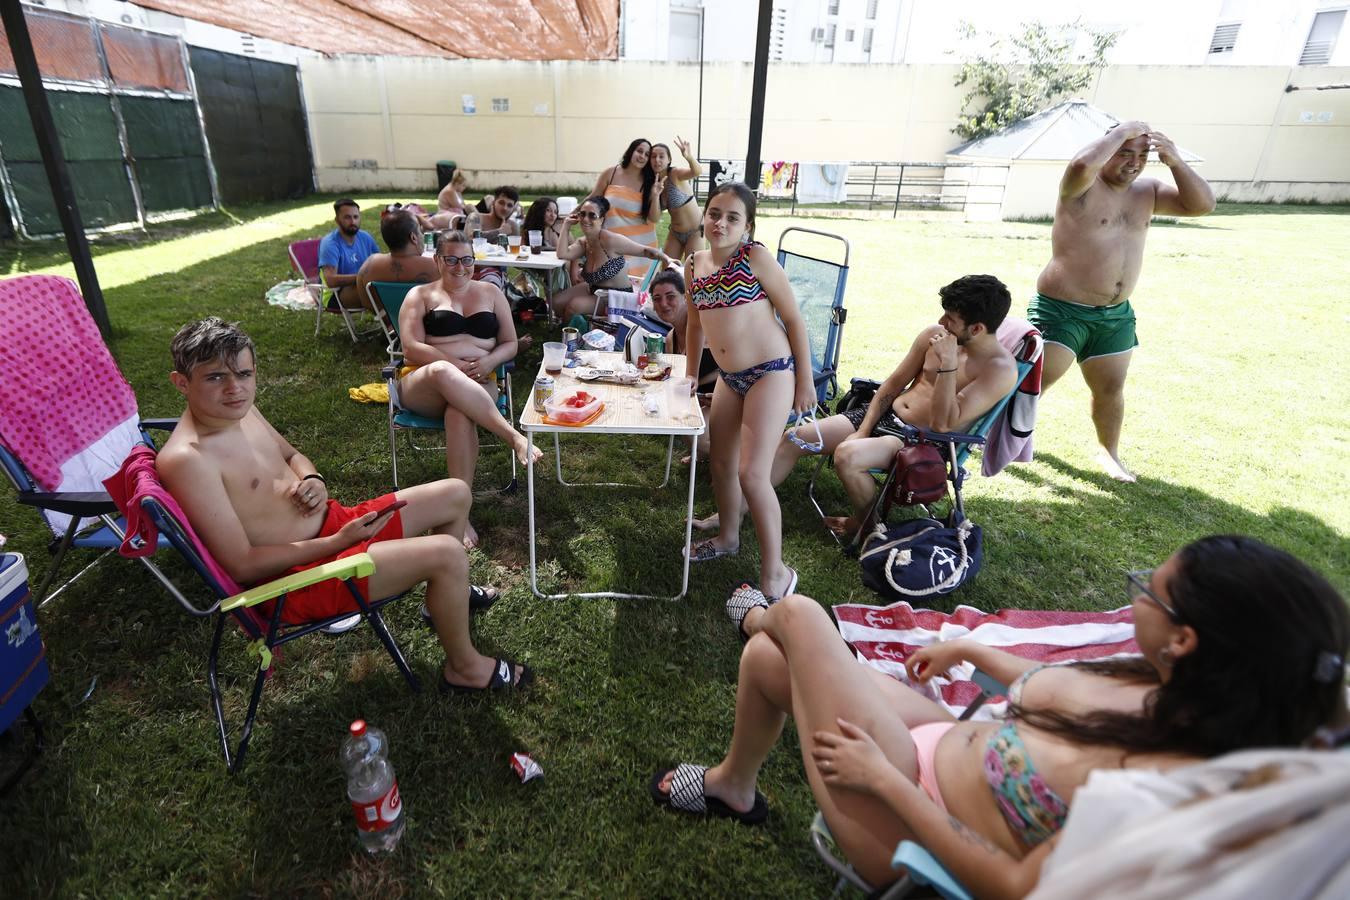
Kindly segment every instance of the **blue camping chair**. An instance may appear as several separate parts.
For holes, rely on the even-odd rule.
[[[826,865],[839,876],[832,895],[837,897],[848,884],[878,900],[901,900],[919,887],[926,887],[946,900],[974,900],[972,896],[936,857],[918,843],[907,840],[898,843],[891,859],[892,868],[903,870],[901,877],[891,885],[878,889],[865,880],[845,861],[834,853],[834,840],[822,813],[817,811],[809,828],[812,845]],[[987,700],[1006,694],[1007,686],[980,669],[975,669],[972,679],[982,692],[961,714],[960,721],[968,720]]]
[[[119,547],[125,536],[125,523],[108,494],[102,490],[62,491],[45,489],[12,448],[0,442],[0,468],[15,490],[19,504],[35,508],[53,535],[49,548],[53,558],[32,596],[38,606],[49,602]],[[14,330],[19,308],[31,313],[38,310],[46,320],[65,324],[44,337],[43,360],[33,359],[28,364],[7,367],[4,376],[11,386],[20,386],[30,396],[43,396],[51,391],[50,360],[78,359],[107,376],[108,389],[133,405],[135,400],[106,348],[100,344],[96,354],[87,335],[98,335],[78,287],[68,278],[32,274],[0,281],[0,342],[11,351],[22,347],[25,338]],[[141,419],[135,429],[116,429],[101,437],[74,458],[89,456],[89,469],[111,476],[138,439],[153,444],[148,429],[172,431],[177,419]],[[71,549],[95,549],[100,554],[50,594],[47,594]],[[72,383],[59,396],[65,422],[91,409],[92,395]],[[198,611],[149,558],[139,560],[184,608],[192,612]],[[3,423],[5,434],[20,434],[28,423],[12,421],[8,412]]]
[[[53,558],[38,586],[33,592],[33,602],[40,607],[51,601],[120,547],[126,537],[126,523],[107,492],[60,492],[43,490],[20,460],[5,447],[0,444],[0,468],[16,490],[18,503],[36,508],[54,536],[47,547]],[[100,551],[99,555],[54,590],[48,593],[67,555],[73,549]],[[198,614],[203,611],[190,602],[149,557],[138,559],[176,600],[189,612]],[[177,419],[142,420],[141,438],[153,446],[153,441],[146,428],[172,429]]]
[[[964,467],[972,449],[985,443],[990,432],[1042,355],[1043,342],[1038,332],[1024,338],[1013,355],[1017,366],[1017,375],[1014,387],[991,408],[971,425],[968,433],[936,432],[907,426],[899,431],[882,427],[877,432],[897,437],[908,443],[930,443],[940,448],[947,463],[947,478],[951,487],[953,512],[960,518],[964,518],[962,488],[968,475]],[[894,484],[899,457],[887,470],[872,470],[882,484],[877,497],[865,523],[884,522],[895,499],[891,489]],[[816,480],[829,457],[822,453],[807,487],[808,498],[823,521],[826,515],[816,496]],[[854,387],[867,386],[874,392],[881,385],[873,380],[854,379]],[[869,528],[860,528],[849,547],[856,548],[864,538]],[[838,544],[845,546],[841,536],[829,531]],[[1009,318],[1008,324],[1027,324]]]
[[[779,239],[777,261],[787,275],[806,326],[809,340],[814,382],[820,409],[824,411],[838,393],[838,372],[843,326],[848,315],[843,303],[849,268],[849,244],[843,237],[825,232],[794,226],[784,230]],[[784,242],[791,233],[809,234],[842,244],[842,262],[835,262],[801,252],[785,249]]]
[[[356,554],[235,593],[220,582],[207,564],[208,551],[193,540],[177,517],[151,496],[141,501],[141,507],[152,518],[161,535],[184,557],[216,598],[212,606],[199,615],[215,615],[216,621],[208,659],[208,680],[220,744],[228,772],[233,775],[242,768],[264,686],[272,668],[274,654],[278,647],[351,617],[350,611],[302,624],[287,624],[282,619],[288,592],[335,578],[344,580],[356,603],[360,615],[368,622],[414,693],[422,688],[380,615],[383,607],[407,594],[366,601],[353,579],[370,576],[376,568],[368,553]],[[259,659],[239,742],[232,753],[218,674],[219,653],[227,619],[234,619],[250,638],[249,651]],[[272,602],[271,610],[261,604]]]
[[[441,420],[419,415],[400,406],[398,395],[398,372],[404,362],[398,330],[398,316],[406,296],[416,284],[396,282],[370,282],[366,289],[388,342],[389,364],[381,369],[389,394],[388,420],[393,486],[398,489],[397,446],[397,434],[401,432],[442,432],[445,426]],[[496,368],[495,373],[499,386],[498,409],[508,422],[512,421],[514,408],[510,374],[514,369],[514,361],[507,361]],[[517,459],[508,447],[511,464],[511,479],[496,493],[513,493],[517,487]],[[444,449],[444,447],[418,447],[413,443],[413,449]]]

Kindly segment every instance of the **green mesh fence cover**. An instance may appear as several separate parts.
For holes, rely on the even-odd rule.
[[[121,96],[119,100],[131,155],[134,160],[144,208],[149,213],[209,206],[212,202],[209,176],[195,106],[190,100]]]
[[[70,174],[81,216],[86,227],[94,228],[137,220],[135,201],[123,161],[110,99],[104,95],[48,90],[47,95]],[[0,85],[0,146],[18,207],[18,215],[29,234],[60,232],[60,223],[20,88]]]
[[[194,76],[222,201],[229,203],[297,198],[312,190],[312,164],[295,67],[190,46],[190,63]]]

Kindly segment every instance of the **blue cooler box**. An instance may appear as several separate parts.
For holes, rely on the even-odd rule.
[[[26,566],[20,554],[0,554],[0,732],[7,730],[48,682],[49,672],[45,656],[45,648],[37,629]]]

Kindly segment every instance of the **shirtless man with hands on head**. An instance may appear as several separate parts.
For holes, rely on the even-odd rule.
[[[1214,210],[1215,198],[1209,185],[1183,159],[1171,139],[1140,121],[1124,121],[1076,154],[1062,177],[1051,236],[1053,257],[1037,279],[1037,295],[1029,305],[1028,316],[1045,338],[1044,389],[1055,383],[1076,359],[1091,393],[1091,412],[1100,448],[1100,463],[1114,479],[1133,482],[1136,478],[1119,459],[1119,441],[1124,411],[1123,389],[1133,348],[1137,345],[1134,313],[1129,301],[1140,276],[1146,235],[1152,215],[1201,216]],[[1139,178],[1151,149],[1172,172],[1175,187],[1151,178]]]
[[[284,439],[255,407],[256,369],[253,341],[235,325],[211,317],[184,326],[174,338],[172,383],[186,399],[186,411],[156,459],[160,476],[211,554],[233,579],[247,586],[362,552],[369,553],[377,568],[370,577],[355,580],[367,600],[389,597],[426,582],[426,609],[447,658],[442,671],[442,691],[457,692],[526,686],[533,674],[527,666],[482,656],[470,642],[468,617],[471,605],[485,607],[497,597],[494,590],[470,587],[463,536],[472,498],[465,483],[451,478],[409,488],[348,508],[329,498],[327,484],[312,462]],[[298,624],[360,610],[344,581],[330,580],[288,594],[282,617],[286,623]]]

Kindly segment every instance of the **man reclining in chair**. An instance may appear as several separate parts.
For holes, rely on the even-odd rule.
[[[991,275],[968,275],[942,287],[939,292],[943,313],[938,323],[921,331],[896,369],[884,380],[870,404],[818,421],[824,453],[832,453],[837,472],[850,500],[852,515],[826,518],[827,527],[846,536],[857,532],[873,503],[877,488],[869,469],[888,467],[902,444],[899,438],[875,433],[878,426],[893,428],[904,425],[942,432],[961,432],[996,405],[1017,384],[1017,366],[1011,354],[998,342],[996,334],[1011,305],[1009,290]],[[770,474],[773,485],[781,485],[805,450],[794,443],[789,434],[806,443],[816,442],[815,426],[807,425],[790,431],[778,445]],[[700,529],[716,527],[716,516],[695,522]]]
[[[482,607],[495,599],[495,591],[470,586],[463,537],[472,497],[464,482],[450,478],[420,485],[348,508],[329,498],[326,483],[312,462],[285,440],[254,406],[256,381],[253,341],[233,324],[211,317],[183,326],[172,342],[174,369],[169,378],[186,399],[187,409],[157,458],[158,473],[213,557],[238,583],[253,584],[362,552],[369,553],[377,568],[373,575],[355,581],[368,600],[396,595],[426,581],[426,607],[446,657],[442,675],[442,692],[524,687],[533,677],[528,666],[482,656],[470,642],[468,619],[471,603]],[[286,623],[304,623],[359,609],[343,581],[331,580],[288,594],[283,615]],[[401,509],[388,511],[395,501],[407,501]]]

